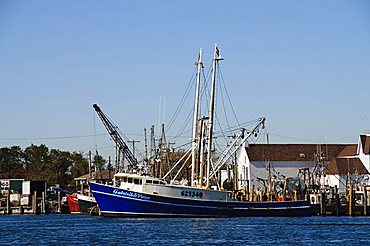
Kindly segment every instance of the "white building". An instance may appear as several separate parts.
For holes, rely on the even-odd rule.
[[[370,167],[369,163],[370,141],[370,135],[360,135],[358,144],[354,146],[348,146],[340,152],[336,158],[332,159],[328,165],[324,170],[325,175],[324,180],[324,184],[330,186],[337,186],[340,193],[345,191],[350,182],[355,183],[362,185],[369,185],[369,177]]]
[[[357,151],[357,155],[367,170],[370,172],[370,135],[368,134],[366,135],[360,135],[359,140]]]
[[[319,146],[316,144],[252,144],[244,146],[241,150],[238,157],[238,179],[239,189],[243,189],[247,184],[250,190],[254,184],[255,188],[263,187],[263,180],[268,180],[268,169],[271,175],[277,178],[299,177],[304,178],[302,169],[307,168],[311,173],[315,167],[315,160],[318,156],[322,158],[323,167],[326,167],[326,176],[324,182],[330,186],[337,185],[342,182],[343,176],[340,176],[344,170],[342,168],[333,169],[334,164],[339,164],[343,166],[341,157],[352,156],[352,150],[360,149],[366,149],[359,152],[364,154],[359,154],[357,159],[350,160],[350,165],[356,174],[363,175],[368,173],[368,169],[361,167],[362,163],[367,161],[367,167],[370,167],[369,158],[369,154],[370,137],[360,137],[361,146],[366,146],[363,148],[355,144],[327,144]]]

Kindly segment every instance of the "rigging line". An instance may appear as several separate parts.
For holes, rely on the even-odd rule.
[[[237,117],[232,103],[231,104],[231,100],[226,86],[222,73],[221,68],[219,68],[219,72],[220,74],[221,80],[223,83],[227,97],[228,98],[231,109],[238,124],[239,126],[239,122]]]
[[[203,84],[200,95],[201,95],[200,97],[204,99],[204,94],[208,93],[209,94],[211,93],[206,89],[208,89],[207,85],[206,80],[204,69],[205,68],[202,68],[203,72],[202,71],[203,79]],[[177,140],[182,133],[183,135],[184,129],[189,122],[190,118],[192,114],[193,112],[194,114],[194,109],[192,109],[189,114],[183,125],[180,129],[181,129],[177,135],[175,136],[174,140]],[[211,71],[213,70],[209,70],[207,78],[211,76]]]
[[[96,129],[96,115],[94,109],[93,112],[93,123],[94,143],[95,150],[97,151],[97,144]]]
[[[230,134],[234,132],[239,131],[242,129],[244,129],[249,130],[245,128],[247,127],[245,126],[254,125],[252,126],[257,125],[255,124],[259,122],[259,119],[258,119],[251,121],[241,124],[239,128],[239,126],[233,126],[229,128],[224,129],[224,131],[226,134]]]
[[[260,139],[261,135],[264,135],[262,134],[258,134],[257,137],[254,138],[253,140],[254,140],[253,144],[256,144],[259,139]]]
[[[100,147],[99,146],[98,151],[104,149],[112,149],[116,147],[117,146],[110,145],[112,146],[106,146]]]
[[[9,137],[1,137],[0,140],[49,140],[66,139],[83,138],[108,135],[108,134],[103,133],[105,134],[95,134],[83,135],[69,136],[65,136],[47,137],[36,137],[32,138],[28,137]]]
[[[226,144],[226,147],[222,147],[222,146],[218,141],[214,141],[214,142],[218,149],[221,153],[222,154],[228,155],[234,150],[232,149],[231,149],[225,153],[222,152],[230,145],[228,145],[229,143]]]
[[[184,133],[184,130],[186,126],[186,124],[188,124],[191,118],[191,116],[194,112],[195,109],[193,107],[192,109],[184,122],[184,123],[178,132],[175,136],[174,138],[174,142],[176,142],[180,136]],[[202,86],[201,85],[202,90],[200,94],[200,96],[201,98],[203,93],[202,91],[204,91],[204,87]],[[202,71],[203,78],[204,76],[204,68],[202,67],[203,73]],[[202,84],[202,81],[201,82]],[[167,129],[168,131],[168,128]]]
[[[126,145],[128,146],[128,143],[130,140],[122,131],[117,125],[113,123],[113,121],[109,118],[111,117],[107,116],[106,117],[111,123],[114,128],[123,138],[123,141],[124,139]],[[138,156],[140,156],[143,160],[143,156],[144,156],[140,150],[136,148],[134,149],[138,151]],[[97,151],[97,147],[96,145],[96,149]]]
[[[135,150],[135,154],[136,154],[135,158],[138,159],[137,156],[138,156],[142,159],[144,159],[144,155],[141,150],[137,147],[134,148],[134,149],[131,147],[132,150]],[[122,135],[126,142],[126,145],[129,146],[129,144],[128,143],[133,140],[130,140],[118,127],[116,128],[118,132]]]
[[[173,148],[175,149],[180,149],[180,148],[190,144],[193,142],[191,141],[189,142],[188,142],[176,147]]]
[[[217,94],[215,95],[216,97],[214,101],[215,101],[214,112],[216,113],[214,113],[217,124],[219,128],[219,130],[225,141],[227,142],[227,136],[225,135],[220,122],[217,112],[218,105]],[[219,64],[217,62],[216,64],[217,68],[219,68]],[[217,82],[215,86],[217,86],[220,84],[218,83]],[[216,129],[214,129],[214,132],[216,132]],[[218,91],[217,88],[216,91]]]
[[[332,170],[330,170],[328,166],[329,166],[328,164],[325,168],[338,180],[341,184],[346,185],[345,183],[341,181],[339,177],[336,176]]]
[[[192,83],[194,79],[194,77],[196,73],[196,69],[194,69],[194,71],[192,75],[190,80],[189,81],[186,89],[181,100],[169,122],[168,125],[166,132],[170,129],[176,119],[182,108],[185,103],[186,99],[187,98],[194,83]]]
[[[230,125],[228,117],[226,112],[226,108],[224,99],[223,94],[222,85],[220,81],[218,80],[218,82],[220,90],[219,89],[221,96],[221,100],[223,108],[225,119],[228,127],[230,128]],[[219,66],[218,73],[218,78],[222,77],[221,76],[221,74],[220,69],[221,69]],[[224,86],[226,89],[225,85]]]
[[[222,127],[221,123],[218,117],[218,115],[219,114],[215,113],[215,117],[220,130],[221,137],[222,135],[225,141],[227,141],[227,135],[225,131]],[[226,129],[229,129],[230,128],[228,120],[227,123],[229,128]],[[227,116],[226,119],[227,121]],[[226,115],[226,112],[225,113]]]
[[[225,102],[223,98],[223,94],[222,89],[220,91],[221,97],[220,95],[222,104],[224,116],[228,127],[230,128],[230,123],[227,116]],[[220,86],[221,89],[222,87]]]
[[[218,117],[216,113],[215,114],[215,118],[218,125],[220,129],[219,132],[220,130],[220,135],[218,135],[223,137],[225,141],[227,141],[227,137],[222,128]]]
[[[191,120],[192,112],[191,110],[187,117],[185,121],[184,122],[183,126],[181,127],[179,132],[178,134],[174,139],[175,143],[176,142],[179,136],[182,135],[185,129],[187,124],[189,124],[190,120]]]
[[[207,77],[205,77],[205,73],[203,73],[203,78],[204,76],[203,82],[204,80],[203,85],[201,93],[201,97],[204,102],[203,107],[204,105],[204,112],[206,112],[208,113],[207,107],[209,106],[210,94],[209,87],[208,89],[207,81],[209,81],[211,77],[212,73],[212,66],[208,71]]]

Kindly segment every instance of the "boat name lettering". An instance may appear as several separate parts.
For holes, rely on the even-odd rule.
[[[124,191],[116,189],[114,191],[113,189],[113,194],[121,196],[123,196],[135,198],[147,200],[150,200],[150,198],[151,197],[147,196],[137,193],[128,191]]]
[[[201,198],[203,197],[203,193],[201,192],[191,191],[187,190],[183,190],[182,192],[181,190],[181,196],[190,197],[194,197]]]

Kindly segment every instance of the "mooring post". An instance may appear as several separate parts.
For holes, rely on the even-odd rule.
[[[335,200],[334,198],[335,202],[335,213],[338,217],[339,213],[340,203],[339,198],[338,189],[337,185],[335,185],[334,190]]]
[[[246,201],[250,201],[250,194],[249,189],[249,185],[247,184],[245,189],[246,191]]]
[[[61,213],[61,194],[62,193],[58,192],[57,191],[58,203],[57,213]]]
[[[41,209],[41,213],[44,214],[45,214],[46,210],[45,206],[46,208],[45,199],[45,192],[42,192],[42,196]]]
[[[367,196],[367,186],[363,186],[364,191],[363,192],[363,200],[364,212],[364,216],[368,215],[367,214],[367,199],[368,201]]]
[[[11,214],[10,203],[10,190],[8,190],[7,195],[6,212],[7,214]]]
[[[353,185],[351,182],[349,189],[349,202],[348,215],[351,216],[353,215]]]
[[[251,196],[251,201],[255,201],[255,196],[254,192],[255,188],[255,185],[252,185]]]
[[[323,216],[327,215],[326,214],[326,195],[325,191],[321,191],[320,194],[321,192],[321,197],[320,210],[320,214]]]
[[[32,198],[33,202],[32,200],[33,213],[36,214],[37,212],[37,191],[34,191],[33,200]]]

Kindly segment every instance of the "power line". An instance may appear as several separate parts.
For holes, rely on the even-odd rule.
[[[0,140],[45,140],[70,139],[81,138],[85,138],[97,136],[102,136],[107,135],[109,134],[93,134],[89,135],[84,135],[68,136],[64,136],[46,137],[9,137],[0,137]]]

